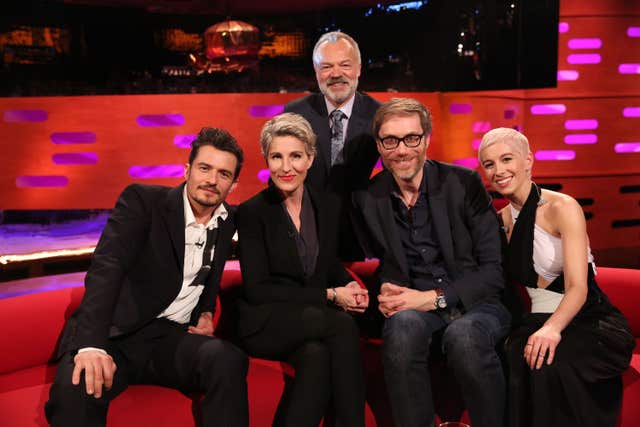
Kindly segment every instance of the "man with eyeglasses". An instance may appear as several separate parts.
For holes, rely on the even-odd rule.
[[[510,314],[500,301],[503,282],[498,219],[477,171],[428,159],[425,154],[431,137],[431,119],[429,111],[415,99],[395,98],[382,105],[375,114],[373,128],[378,150],[386,169],[372,179],[367,190],[354,193],[354,201],[367,227],[359,232],[368,239],[369,256],[379,257],[379,310],[384,316],[382,355],[385,378],[395,427],[432,426],[435,418],[428,361],[431,340],[436,336],[440,339],[447,362],[457,381],[474,427],[502,427],[505,401],[505,380],[496,347],[509,331]]]
[[[357,91],[361,69],[361,55],[357,42],[346,33],[336,31],[322,34],[313,49],[312,60],[320,92],[293,101],[285,105],[284,111],[300,114],[308,120],[317,136],[317,152],[305,182],[321,191],[328,191],[339,195],[343,205],[335,207],[341,210],[339,228],[339,256],[342,261],[362,260],[363,254],[353,235],[350,215],[351,203],[351,193],[356,189],[365,189],[378,157],[374,139],[371,133],[371,125],[373,116],[380,103],[368,95]]]
[[[243,152],[234,138],[225,130],[205,127],[194,140],[184,176],[186,181],[175,188],[135,184],[128,186],[121,194],[101,236],[85,279],[85,291],[81,304],[68,321],[59,346],[61,358],[45,409],[47,419],[52,426],[75,427],[105,426],[110,402],[131,384],[154,384],[177,389],[185,393],[198,392],[204,394],[201,403],[194,406],[194,414],[203,426],[248,427],[247,377],[248,357],[232,343],[213,337],[213,314],[224,265],[231,252],[231,240],[235,230],[233,211],[224,201],[236,184],[243,160]]]

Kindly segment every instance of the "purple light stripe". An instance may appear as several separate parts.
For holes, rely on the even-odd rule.
[[[254,105],[249,107],[249,116],[256,118],[269,118],[282,113],[284,110],[284,105]]]
[[[572,54],[568,55],[567,60],[568,64],[599,64],[601,61],[601,55],[596,53],[597,54],[588,53],[590,54]]]
[[[640,37],[640,27],[628,27],[627,30],[627,36],[630,37]]]
[[[136,119],[137,124],[142,127],[153,127],[176,126],[180,126],[185,123],[185,119],[183,115],[179,114],[158,114],[154,115],[139,115]]]
[[[600,49],[602,46],[602,42],[600,38],[576,38],[568,40],[568,47],[571,49]]]
[[[50,135],[50,139],[52,143],[57,144],[91,144],[96,142],[96,134],[92,132],[55,132]]]
[[[0,291],[0,300],[7,299],[27,295],[59,290],[69,288],[81,287],[84,286],[84,280],[79,280],[81,281],[62,283],[54,283],[46,285],[42,285],[36,288],[24,289],[9,289],[5,291]]]
[[[623,109],[623,117],[629,118],[632,117],[640,117],[640,107],[627,107]]]
[[[618,72],[621,74],[640,74],[640,64],[635,64],[629,63],[631,64],[620,64],[618,68]]]
[[[268,169],[262,169],[258,172],[257,176],[258,180],[265,183],[268,182],[268,181],[270,177],[270,173]]]
[[[92,164],[96,164],[98,161],[98,154],[91,152],[81,152],[77,153],[56,153],[52,155],[52,160],[55,164],[60,165],[71,165]]]
[[[615,153],[640,153],[640,142],[625,142],[623,143],[619,143],[615,144],[614,149]]]
[[[575,159],[575,151],[571,150],[540,150],[535,153],[536,160],[546,161],[547,160],[563,160],[563,161]]]
[[[20,188],[37,187],[66,187],[68,184],[68,177],[60,175],[40,176],[31,175],[33,176],[20,176],[16,178],[16,186]]]
[[[597,143],[598,139],[597,134],[569,134],[564,136],[564,142],[567,144],[593,144]]]
[[[374,168],[383,168],[382,160],[379,157],[375,164]]]
[[[530,110],[532,114],[537,115],[565,114],[566,110],[566,106],[563,104],[535,104],[537,105],[532,105]]]
[[[197,135],[193,134],[183,134],[181,135],[176,135],[173,140],[174,145],[175,145],[180,148],[191,148],[191,142],[197,138]]]
[[[449,106],[450,113],[453,114],[468,114],[472,112],[472,106],[471,104],[461,103],[451,103]]]
[[[579,72],[574,70],[558,70],[557,75],[557,80],[560,81],[574,81],[578,79],[579,77]]]
[[[474,122],[472,126],[472,132],[475,133],[483,133],[488,132],[491,128],[491,123],[488,121],[477,121],[479,122]]]
[[[473,169],[477,168],[479,163],[477,158],[473,157],[469,157],[471,158],[467,158],[455,159],[453,162],[454,164],[466,167],[472,169]]]
[[[582,119],[580,120],[566,120],[564,125],[566,130],[592,130],[597,129],[599,124],[597,119]]]
[[[503,115],[504,119],[511,119],[515,118],[516,114],[517,113],[515,109],[505,109]]]
[[[472,139],[472,144],[471,144],[473,149],[476,150],[478,149],[481,143],[482,139],[480,138],[476,138]]]
[[[559,25],[559,33],[567,33],[570,29],[570,27],[568,23],[564,22],[560,22]]]
[[[161,165],[145,166],[139,165],[131,166],[128,172],[131,177],[144,179],[159,178],[182,178],[184,175],[184,166],[175,164],[173,165]]]
[[[48,117],[48,113],[43,110],[6,110],[3,115],[3,120],[6,122],[42,122],[47,121]]]

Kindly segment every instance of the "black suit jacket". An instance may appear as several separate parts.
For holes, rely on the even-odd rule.
[[[296,113],[301,115],[308,120],[317,136],[317,154],[312,166],[308,173],[306,182],[317,189],[324,190],[328,189],[339,194],[348,193],[356,189],[365,189],[372,171],[379,156],[377,150],[375,140],[372,134],[372,119],[381,103],[366,94],[356,92],[352,113],[349,119],[344,148],[344,165],[330,166],[331,150],[331,142],[328,112],[324,96],[320,93],[310,95],[293,101],[285,105],[284,111]]]
[[[305,277],[302,265],[286,213],[281,204],[282,199],[275,186],[271,186],[239,206],[236,217],[238,229],[238,250],[243,279],[244,304],[240,303],[240,320],[239,331],[241,336],[246,336],[261,329],[273,310],[286,309],[284,303],[326,305],[326,288],[342,286],[353,280],[336,257],[336,248],[337,227],[335,211],[332,205],[335,201],[333,196],[320,193],[306,186],[304,190],[309,192],[314,209],[318,231],[319,249],[315,270],[309,277]]]
[[[344,164],[330,167],[331,148],[329,120],[325,98],[321,93],[313,94],[291,102],[285,105],[285,112],[298,113],[308,120],[317,136],[317,153],[306,179],[306,183],[319,190],[325,190],[339,195],[339,205],[335,206],[339,213],[339,255],[341,260],[346,261],[363,260],[363,252],[353,231],[355,219],[352,212],[351,195],[353,191],[366,188],[376,162],[379,157],[374,136],[372,134],[372,119],[381,103],[365,94],[356,92],[351,116],[349,119],[344,148]]]
[[[458,166],[428,160],[426,166],[427,203],[434,228],[449,278],[464,307],[468,309],[479,302],[498,301],[504,286],[501,264],[501,251],[500,230],[496,212],[477,172]],[[359,233],[367,238],[369,255],[380,258],[379,277],[385,280],[404,285],[410,284],[407,260],[395,224],[390,195],[393,188],[393,177],[390,172],[384,171],[373,178],[367,191],[361,191],[354,194],[354,201],[366,225]]]
[[[127,187],[121,194],[100,238],[85,279],[85,292],[80,305],[67,323],[60,347],[60,353],[86,347],[106,348],[110,338],[135,332],[156,318],[177,296],[182,286],[185,243],[185,222],[183,206],[183,184],[174,188],[134,184]],[[215,310],[215,302],[224,265],[231,252],[231,241],[235,228],[232,210],[226,206],[230,214],[220,227],[216,243],[212,269],[198,303],[192,313],[192,324],[196,322],[201,312]]]

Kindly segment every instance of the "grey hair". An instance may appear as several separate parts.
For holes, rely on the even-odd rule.
[[[526,158],[530,151],[530,148],[528,140],[525,135],[514,129],[510,128],[500,127],[491,130],[484,135],[478,149],[478,158],[481,163],[482,161],[481,154],[484,149],[498,142],[504,142],[516,151]]]
[[[334,31],[323,34],[318,40],[315,45],[313,49],[312,59],[314,66],[319,65],[321,61],[320,56],[318,51],[321,45],[325,43],[334,43],[342,39],[347,41],[351,45],[355,52],[358,64],[361,64],[361,55],[359,47],[356,41],[352,37],[345,33],[338,31]]]
[[[310,156],[315,154],[316,150],[316,136],[307,120],[299,114],[291,113],[283,113],[272,118],[264,124],[260,134],[260,143],[262,156],[266,159],[272,142],[274,137],[283,136],[292,136],[304,144],[306,154]]]

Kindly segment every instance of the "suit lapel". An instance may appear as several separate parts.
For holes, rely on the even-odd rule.
[[[446,196],[442,189],[442,184],[436,167],[433,163],[427,162],[426,170],[427,176],[426,180],[429,211],[443,257],[451,272],[454,265],[453,246],[449,217],[448,207],[446,201]]]
[[[355,93],[354,103],[351,116],[348,121],[347,134],[345,140],[344,154],[345,158],[345,162],[347,161],[358,152],[359,147],[355,146],[360,142],[355,136],[368,133],[368,129],[366,128],[370,119],[362,116],[363,115],[358,113],[363,110],[362,101],[363,103],[360,93]]]
[[[310,123],[313,129],[317,131],[317,146],[318,156],[321,156],[325,165],[331,165],[331,148],[330,140],[331,140],[329,124],[328,113],[323,94],[316,94],[311,101],[311,106],[315,114],[313,116]],[[328,166],[326,172],[328,175]]]
[[[394,214],[390,199],[393,188],[393,177],[390,173],[385,171],[377,185],[372,188],[372,193],[374,197],[377,213],[380,220],[379,225],[383,232],[384,237],[387,243],[385,247],[390,248],[390,253],[396,256],[398,264],[404,274],[409,276],[408,265],[403,247],[395,226]]]
[[[178,271],[183,275],[183,265],[185,246],[185,221],[184,216],[183,193],[184,184],[171,189],[167,195],[165,207],[162,213],[168,232],[172,246],[174,255],[174,260],[177,264]]]
[[[215,245],[212,266],[213,271],[222,271],[224,268],[224,264],[228,257],[228,252],[230,248],[229,242],[231,242],[235,228],[235,221],[230,207],[225,202],[225,207],[228,212],[227,218],[223,221],[219,221],[219,228]]]

